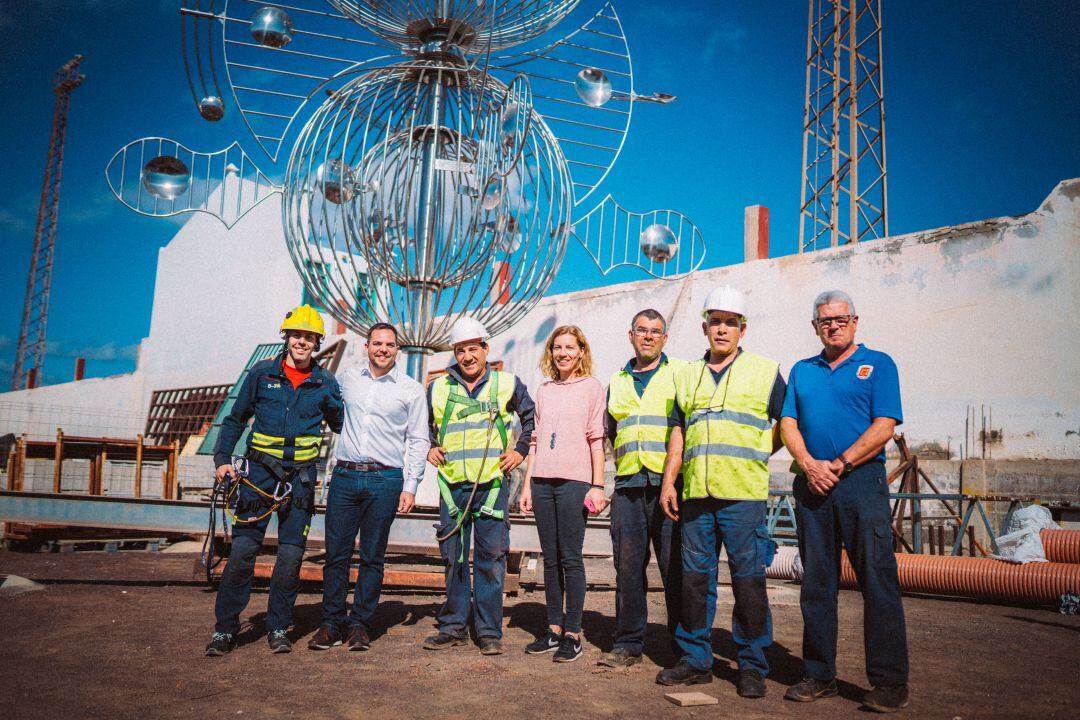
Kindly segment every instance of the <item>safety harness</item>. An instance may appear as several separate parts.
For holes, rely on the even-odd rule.
[[[205,567],[207,583],[214,583],[214,571],[224,558],[223,553],[219,552],[215,539],[219,513],[226,546],[230,541],[229,517],[235,525],[257,523],[289,504],[310,513],[314,511],[314,493],[309,494],[302,505],[294,500],[292,479],[300,469],[306,467],[309,463],[286,467],[273,457],[257,451],[249,450],[251,457],[237,456],[232,457],[232,473],[227,473],[223,481],[216,480],[211,495],[211,503],[208,530],[201,552],[201,564]],[[275,487],[272,493],[264,491],[248,479],[250,460],[254,460],[264,466],[275,479]],[[239,491],[242,484],[256,491],[257,498],[240,502]],[[248,517],[240,517],[241,513]]]
[[[454,500],[450,487],[441,472],[436,477],[441,497],[452,519],[457,519],[454,528],[436,539],[442,543],[457,533],[462,534],[461,550],[458,562],[464,562],[464,521],[469,515],[473,518],[486,517],[501,520],[505,518],[505,512],[494,508],[502,485],[501,476],[496,476],[492,481],[483,503],[479,509],[471,510],[475,495],[484,475],[484,470],[491,447],[492,430],[497,429],[503,450],[507,445],[508,432],[499,406],[499,372],[493,372],[488,384],[489,401],[481,401],[460,392],[460,383],[449,377],[450,389],[439,430],[439,444],[444,447],[443,442],[451,419],[464,420],[474,415],[486,413],[488,421],[484,454],[476,476],[472,481],[472,489],[464,507],[459,508]]]

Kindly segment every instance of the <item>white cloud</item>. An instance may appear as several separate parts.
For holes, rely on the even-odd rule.
[[[53,357],[76,358],[80,357],[90,360],[98,361],[123,360],[136,360],[138,349],[138,344],[122,345],[110,341],[102,344],[84,344],[76,342],[59,340],[61,341],[47,341],[46,355]]]

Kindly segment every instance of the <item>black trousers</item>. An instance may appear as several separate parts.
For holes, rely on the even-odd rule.
[[[543,555],[545,592],[548,624],[562,627],[564,632],[580,633],[586,586],[586,578],[582,554],[587,516],[584,500],[590,488],[589,484],[577,481],[548,478],[534,478],[532,482],[533,510]]]

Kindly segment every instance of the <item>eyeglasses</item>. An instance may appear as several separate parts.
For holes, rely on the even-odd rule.
[[[829,327],[835,325],[840,328],[846,327],[857,318],[857,316],[849,315],[842,315],[844,316],[839,316],[824,318],[819,318],[814,321],[815,325],[820,329]]]
[[[632,330],[634,334],[639,337],[650,337],[657,338],[662,337],[665,333],[665,331],[661,329],[648,329],[640,327],[637,327]]]

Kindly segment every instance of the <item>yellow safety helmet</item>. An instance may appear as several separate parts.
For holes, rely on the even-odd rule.
[[[287,312],[280,328],[282,332],[293,330],[313,332],[321,337],[325,335],[323,320],[316,310],[306,304],[297,307]]]

